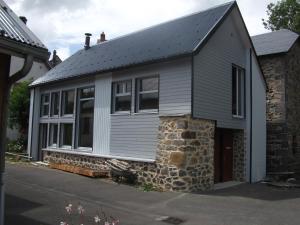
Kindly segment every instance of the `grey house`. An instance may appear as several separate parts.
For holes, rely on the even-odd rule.
[[[262,179],[265,175],[266,127],[266,84],[258,63],[254,49],[236,2],[232,2],[151,27],[125,36],[102,42],[94,46],[89,46],[89,36],[85,47],[51,70],[44,76],[32,83],[29,154],[37,160],[42,159],[51,163],[66,164],[95,169],[101,169],[107,159],[115,158],[127,162],[138,171],[138,182],[143,183],[151,183],[165,190],[194,191],[213,188],[214,183],[233,180],[254,182]]]
[[[278,31],[263,34],[252,37],[253,42],[268,85],[267,98],[267,172],[285,172],[287,171],[300,173],[300,97],[299,93],[300,83],[300,39],[298,34],[287,29],[283,29]]]

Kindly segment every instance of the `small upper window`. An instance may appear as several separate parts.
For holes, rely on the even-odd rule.
[[[53,92],[51,95],[51,116],[58,116],[59,112],[59,101],[60,97],[59,99],[60,93],[58,92]]]
[[[67,91],[63,91],[62,94],[62,115],[73,115],[74,111],[74,105],[75,91],[73,90],[69,90]]]
[[[49,116],[49,111],[50,97],[49,93],[45,94],[42,94],[41,97],[41,116]]]
[[[131,106],[131,99],[132,87],[131,80],[126,80],[128,81],[122,81],[113,83],[113,107],[112,111],[115,112],[130,112]]]
[[[149,77],[145,78],[141,78],[137,79],[137,94],[136,92],[137,98],[136,107],[137,111],[149,110],[153,110],[157,111],[159,106],[159,78],[157,77]]]
[[[234,66],[232,68],[232,114],[234,117],[238,117],[242,118],[244,117],[245,109],[245,84],[244,69]]]

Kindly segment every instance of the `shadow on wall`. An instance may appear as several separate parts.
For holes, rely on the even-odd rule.
[[[8,225],[16,225],[20,224],[25,225],[39,225],[43,224],[44,225],[48,225],[43,222],[32,219],[22,215],[24,212],[29,211],[42,206],[42,205],[31,201],[14,196],[10,195],[6,195],[5,198],[6,202],[5,209],[5,224]]]
[[[232,196],[233,197],[240,197],[253,199],[257,199],[267,201],[278,201],[290,199],[300,198],[300,189],[298,188],[282,188],[272,187],[265,184],[258,183],[254,184],[245,184],[247,183],[228,188],[212,191],[202,192],[201,194],[207,195],[228,197]]]

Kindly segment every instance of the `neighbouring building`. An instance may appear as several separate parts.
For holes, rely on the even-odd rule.
[[[298,34],[286,29],[281,30],[259,35],[252,37],[253,42],[264,74],[268,85],[267,98],[267,172],[300,172],[300,84],[300,40]]]
[[[138,183],[150,183],[165,190],[186,191],[194,191],[211,189],[215,183],[233,180],[254,182],[265,178],[266,140],[266,85],[264,77],[260,69],[254,49],[236,2],[231,2],[210,9],[167,22],[134,33],[110,40],[99,41],[98,45],[90,46],[90,33],[86,36],[85,47],[32,83],[30,128],[28,153],[36,160],[43,160],[53,163],[74,165],[86,168],[101,169],[107,159],[115,158],[130,163],[138,172]]]

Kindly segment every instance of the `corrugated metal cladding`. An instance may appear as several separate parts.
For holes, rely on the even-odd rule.
[[[96,73],[144,63],[158,60],[167,59],[171,57],[180,56],[193,53],[195,49],[207,36],[213,27],[223,18],[227,11],[235,5],[235,2],[230,2],[214,8],[164,23],[121,37],[93,46],[87,50],[81,50],[76,53],[60,64],[51,70],[44,76],[35,81],[32,85],[36,85],[82,75]]]
[[[29,45],[36,47],[47,49],[43,43],[36,37],[24,23],[8,6],[3,0],[0,0],[0,37],[2,37],[10,39]]]

